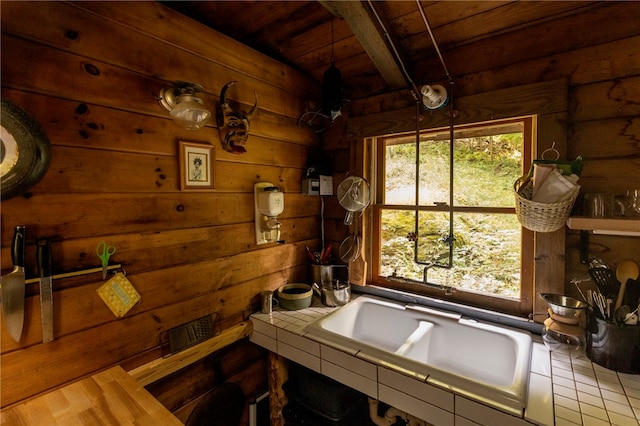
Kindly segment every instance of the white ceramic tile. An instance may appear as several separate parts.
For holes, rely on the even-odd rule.
[[[533,373],[530,373],[529,388],[527,403],[527,407],[525,410],[525,419],[530,422],[534,423],[538,425],[553,426],[554,422],[552,383],[551,378],[549,377]]]
[[[585,393],[578,391],[578,399],[581,403],[588,404],[595,407],[601,408],[605,408],[604,402],[600,396],[596,396],[591,394]]]
[[[595,377],[576,373],[574,376],[575,382],[578,382],[586,384],[592,386],[598,386],[598,382],[596,378]]]
[[[628,387],[624,387],[624,391],[626,395],[630,398],[640,399],[640,389],[636,389]]]
[[[552,376],[552,379],[554,386],[557,385],[567,387],[573,389],[575,389],[575,382],[572,380],[557,376]]]
[[[277,341],[269,336],[259,333],[254,330],[250,337],[250,341],[257,345],[258,345],[272,352],[277,353]]]
[[[278,342],[285,343],[298,349],[306,352],[316,357],[320,357],[320,344],[311,340],[298,335],[292,332],[282,329],[278,329],[277,338]]]
[[[406,412],[435,426],[455,426],[454,413],[445,410],[417,399],[410,395],[384,385],[379,385],[379,391],[380,399],[396,408]]]
[[[370,378],[359,375],[340,366],[323,360],[321,363],[321,373],[335,380],[361,392],[375,399],[379,399],[377,383],[376,381]]]
[[[551,362],[550,351],[543,344],[537,343],[533,343],[532,347],[531,364],[531,371],[538,374],[550,377],[551,375]]]
[[[498,425],[503,426],[518,426],[531,425],[521,418],[513,416],[503,412],[498,411],[463,397],[456,395],[455,400],[455,414],[463,417],[485,426],[494,426]]]
[[[617,381],[616,382],[612,381],[598,381],[598,385],[601,389],[619,393],[624,393],[624,389],[621,384]]]
[[[594,363],[593,366],[594,371],[598,380],[598,381],[602,381],[613,382],[619,383],[619,379],[617,374],[613,371],[605,368]]]
[[[346,353],[324,345],[321,345],[321,357],[322,359],[337,365],[341,366],[346,369],[360,375],[375,381],[377,380],[377,368],[375,365],[357,358],[352,355]]]
[[[574,364],[572,368],[575,374],[577,375],[586,376],[590,377],[595,378],[595,373],[591,365],[585,366],[576,365]]]
[[[606,389],[602,389],[601,392],[603,399],[608,400],[615,402],[624,404],[628,404],[628,400],[626,395],[624,393],[614,392]]]
[[[555,413],[556,419],[560,418],[572,423],[577,424],[581,424],[582,422],[581,415],[579,411],[570,410],[564,407],[560,406],[555,406]]]
[[[556,406],[561,406],[573,411],[580,411],[580,407],[579,402],[575,399],[568,398],[561,395],[554,394],[554,402]]]
[[[578,382],[576,382],[575,385],[577,390],[581,392],[596,396],[601,396],[601,392],[599,387]]]
[[[582,418],[582,422],[583,426],[610,426],[610,422],[607,420],[609,419],[605,420],[599,418],[595,418],[587,415],[583,415]]]
[[[635,414],[636,420],[637,418],[640,424],[640,408],[632,407],[634,408],[632,408]]]
[[[565,419],[556,417],[556,420],[555,425],[558,426],[574,426],[581,425],[582,423],[580,418],[579,423],[575,423]]]
[[[426,383],[421,382],[412,378],[386,368],[378,367],[378,379],[379,383],[411,395],[423,401],[439,407],[450,412],[454,412],[454,395],[451,393]]]
[[[574,375],[572,370],[571,369],[567,370],[560,368],[555,368],[555,365],[552,372],[552,377],[560,377],[572,380],[574,379]]]
[[[460,416],[455,415],[455,426],[480,426],[479,424],[471,421]]]
[[[634,413],[632,409],[629,405],[627,401],[623,403],[616,402],[609,400],[604,399],[604,403],[608,412],[613,412],[624,416],[631,417],[635,417]]]
[[[580,403],[581,412],[583,416],[588,416],[603,420],[608,421],[608,416],[606,411],[604,408],[598,407],[584,403]]]
[[[571,356],[571,360],[573,365],[576,366],[582,366],[591,368],[591,362],[588,358],[583,352],[579,351],[572,351]]]
[[[640,390],[640,374],[636,374],[618,373],[618,376],[620,380],[625,388],[632,388]]]
[[[282,356],[286,358],[304,366],[312,370],[317,372],[321,372],[320,358],[312,355],[306,352],[282,342],[278,342],[278,349],[277,353]]]
[[[335,348],[333,349],[339,350],[352,356],[356,356],[359,350],[356,348],[351,348],[332,342],[327,339],[314,337],[314,338],[309,337],[309,339],[318,342],[321,346],[325,346]]]
[[[615,413],[609,412],[610,424],[617,426],[632,426],[640,424],[634,417],[629,417],[625,416]]]
[[[568,388],[561,386],[555,385],[557,386],[553,386],[553,391],[554,395],[559,395],[572,400],[577,400],[577,394],[575,389]]]
[[[558,360],[569,363],[571,362],[571,358],[569,354],[566,350],[558,349],[560,350],[555,350],[551,352],[551,359],[554,360]]]
[[[253,327],[254,331],[261,333],[274,339],[276,338],[277,328],[273,325],[263,320],[252,318]],[[263,317],[267,315],[261,314]]]
[[[555,372],[559,369],[560,369],[571,372],[573,371],[573,368],[571,362],[555,359],[554,358],[551,362],[552,368],[553,366],[553,371]]]

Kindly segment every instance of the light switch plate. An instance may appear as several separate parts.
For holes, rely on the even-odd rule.
[[[320,183],[320,187],[319,189],[320,195],[333,195],[333,181],[332,176],[328,176],[320,175],[319,178]]]

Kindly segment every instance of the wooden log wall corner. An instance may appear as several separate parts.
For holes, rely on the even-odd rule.
[[[117,248],[110,261],[121,263],[143,300],[122,318],[117,319],[95,293],[102,282],[100,273],[54,281],[54,342],[42,344],[38,284],[28,284],[24,330],[20,343],[13,342],[3,326],[1,332],[1,405],[5,407],[117,364],[133,371],[167,353],[161,338],[170,328],[216,312],[223,335],[236,329],[259,304],[259,291],[273,290],[287,282],[306,280],[308,272],[305,245],[318,246],[320,199],[301,195],[300,183],[309,153],[320,145],[317,134],[296,122],[308,99],[319,98],[320,84],[155,2],[129,3],[126,8],[110,2],[27,2],[2,3],[2,95],[28,111],[40,123],[51,141],[52,159],[48,173],[25,195],[2,201],[1,257],[4,274],[11,266],[10,243],[15,224],[27,227],[27,278],[36,277],[35,239],[48,236],[52,242],[55,274],[100,266],[94,249],[101,240]],[[254,89],[260,98],[259,112],[252,121],[249,151],[241,157],[224,151],[214,124],[199,131],[186,131],[173,122],[156,99],[160,89],[179,79],[204,85],[203,102],[214,111],[222,85],[238,79],[233,98],[247,111],[254,103]],[[253,183],[262,180],[273,182],[285,192],[285,211],[280,217],[285,245],[256,246],[254,239]],[[213,145],[216,150],[214,191],[180,191],[179,140]],[[258,391],[266,381],[266,353],[253,354],[244,370],[256,375],[256,380],[239,376],[247,396]],[[175,395],[191,395],[193,375],[171,379],[179,373],[168,376]],[[190,401],[173,398],[171,409],[178,411]],[[219,358],[231,365],[238,356]],[[206,383],[192,387],[206,391]],[[232,350],[247,351],[246,344]]]

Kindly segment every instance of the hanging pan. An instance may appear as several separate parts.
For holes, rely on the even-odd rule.
[[[353,221],[353,213],[363,211],[370,203],[370,186],[366,180],[357,176],[350,176],[341,182],[337,189],[337,197],[340,204],[347,212],[345,216],[344,223],[346,225],[351,225]]]

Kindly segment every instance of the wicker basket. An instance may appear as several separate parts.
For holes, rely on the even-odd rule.
[[[517,217],[522,226],[530,230],[538,232],[554,232],[564,226],[570,214],[579,192],[577,190],[572,197],[565,201],[557,203],[540,203],[531,200],[533,188],[533,184],[531,180],[523,178],[519,178],[514,184],[515,200],[515,208]]]

